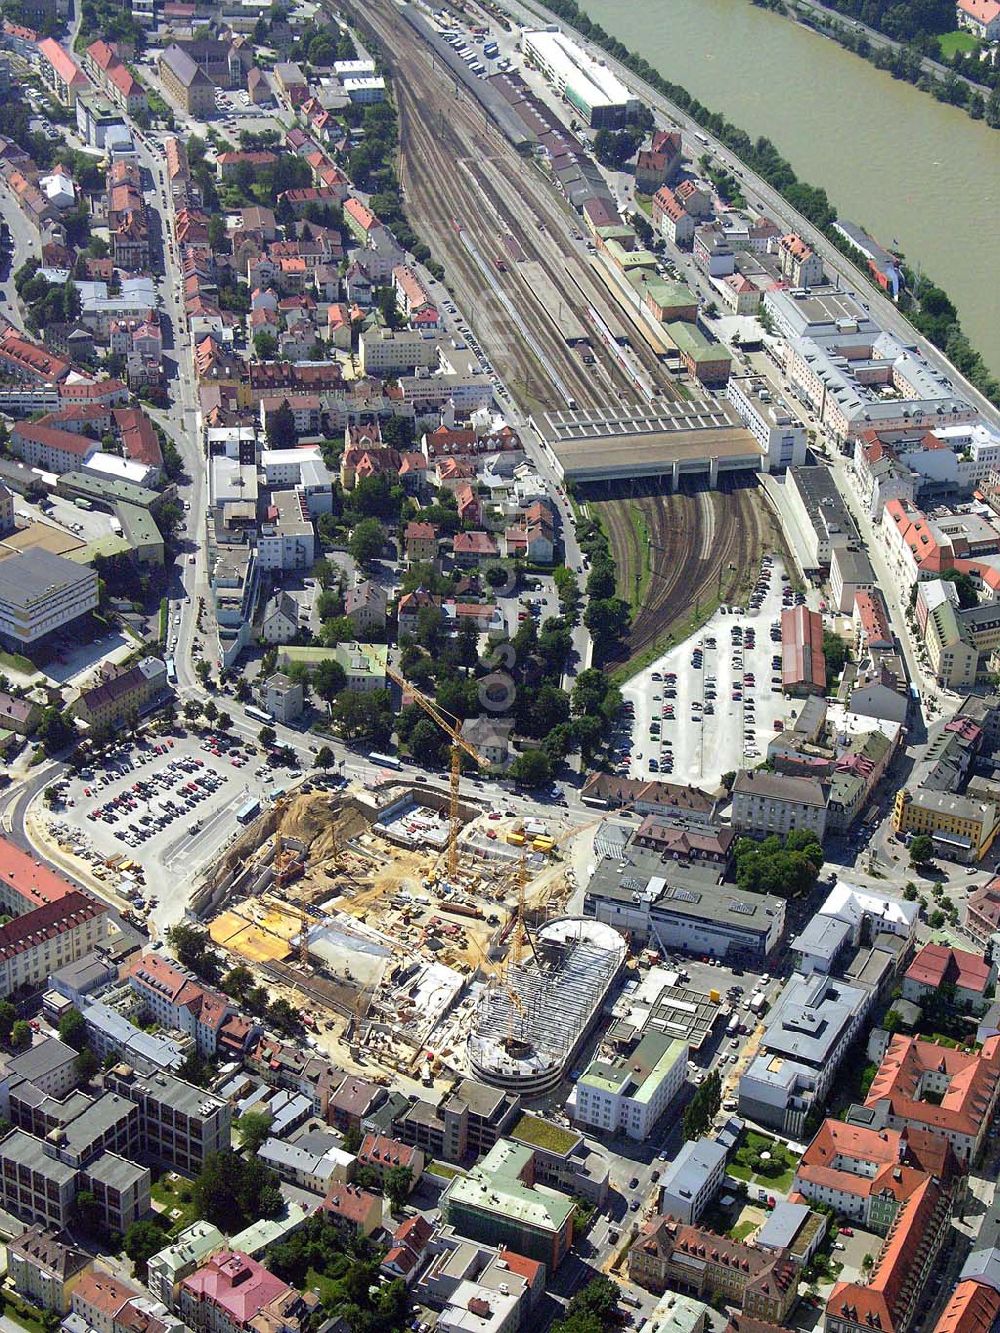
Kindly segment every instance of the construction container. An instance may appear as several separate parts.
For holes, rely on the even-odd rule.
[[[525,837],[522,832],[514,830],[509,832],[505,835],[505,839],[508,844],[519,846],[523,846],[525,842]]]

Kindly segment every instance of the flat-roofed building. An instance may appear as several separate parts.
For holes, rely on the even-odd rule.
[[[637,1141],[643,1142],[684,1085],[689,1047],[683,1042],[654,1031],[644,1036],[630,1056],[612,1061],[599,1059],[592,1062],[576,1082],[573,1119],[603,1135],[615,1135],[620,1132]]]
[[[12,548],[0,553],[0,642],[11,649],[23,651],[74,622],[94,609],[98,603],[98,576],[95,570],[36,546],[23,551]]]
[[[696,1223],[721,1186],[724,1178],[727,1155],[726,1147],[715,1140],[704,1138],[686,1141],[674,1160],[661,1175],[659,1211],[663,1214],[689,1224]]]
[[[518,1253],[545,1264],[550,1274],[556,1270],[571,1248],[576,1205],[573,1200],[552,1190],[535,1188],[533,1182],[533,1153],[529,1147],[501,1139],[481,1161],[465,1175],[455,1176],[441,1198],[442,1211],[448,1223],[460,1234],[491,1245],[504,1245]]]
[[[105,1086],[138,1103],[140,1111],[140,1138],[142,1149],[152,1157],[188,1175],[195,1175],[202,1169],[207,1155],[230,1148],[231,1109],[228,1102],[179,1078],[160,1072],[149,1075],[140,1075],[126,1065],[118,1065],[105,1075]]]
[[[528,61],[541,71],[579,113],[591,129],[615,129],[623,127],[639,104],[626,85],[603,63],[599,63],[574,41],[559,31],[550,30],[534,31],[525,30],[521,34],[521,47]]]

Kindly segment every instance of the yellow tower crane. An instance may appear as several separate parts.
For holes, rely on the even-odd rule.
[[[489,764],[472,744],[461,736],[458,719],[450,716],[431,699],[409,683],[400,673],[391,667],[386,667],[387,675],[404,690],[408,691],[413,700],[445,733],[451,740],[450,781],[450,802],[449,807],[450,829],[447,864],[449,880],[455,881],[458,865],[458,836],[460,828],[459,808],[462,753],[466,754],[481,768],[488,768]]]
[[[274,883],[279,896],[284,888],[287,875],[296,858],[293,852],[285,850],[281,830],[281,821],[289,802],[287,797],[281,797],[275,802],[274,809],[276,818],[274,836]],[[304,969],[309,966],[308,932],[310,920],[303,891],[297,908],[293,909],[298,918],[300,926],[298,949],[300,962]]]

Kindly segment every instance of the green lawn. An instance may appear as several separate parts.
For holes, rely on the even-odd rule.
[[[942,57],[948,59],[958,52],[966,53],[977,50],[981,44],[975,36],[968,32],[958,30],[938,36],[938,42]]]
[[[170,1232],[175,1233],[193,1223],[197,1218],[197,1209],[192,1199],[182,1199],[182,1193],[190,1195],[192,1188],[191,1182],[183,1179],[171,1180],[167,1173],[152,1185],[151,1194],[154,1201],[162,1207],[170,1224]],[[179,1212],[180,1216],[174,1216],[175,1212]]]
[[[786,1192],[791,1187],[797,1161],[782,1143],[748,1129],[742,1138],[734,1159],[727,1166],[728,1173],[734,1177],[760,1187],[776,1195]],[[786,1164],[778,1174],[766,1175],[757,1173],[746,1159],[750,1156],[756,1156],[766,1150]]]
[[[744,1241],[750,1234],[756,1230],[759,1224],[750,1218],[739,1223],[730,1230],[729,1234],[731,1238],[737,1241]]]
[[[650,217],[652,216],[652,198],[650,196],[636,192],[634,198],[635,203]]]
[[[8,1291],[4,1290],[4,1313],[31,1333],[45,1333],[45,1326],[37,1316],[37,1310],[23,1302],[21,1298]]]

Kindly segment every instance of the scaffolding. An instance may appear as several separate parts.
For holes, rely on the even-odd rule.
[[[597,1015],[625,959],[625,942],[614,929],[595,923],[562,918],[535,935],[535,952],[520,963],[508,966],[503,984],[484,988],[467,1043],[468,1059],[477,1076],[490,1083],[534,1094],[552,1087],[561,1079],[564,1069]]]

